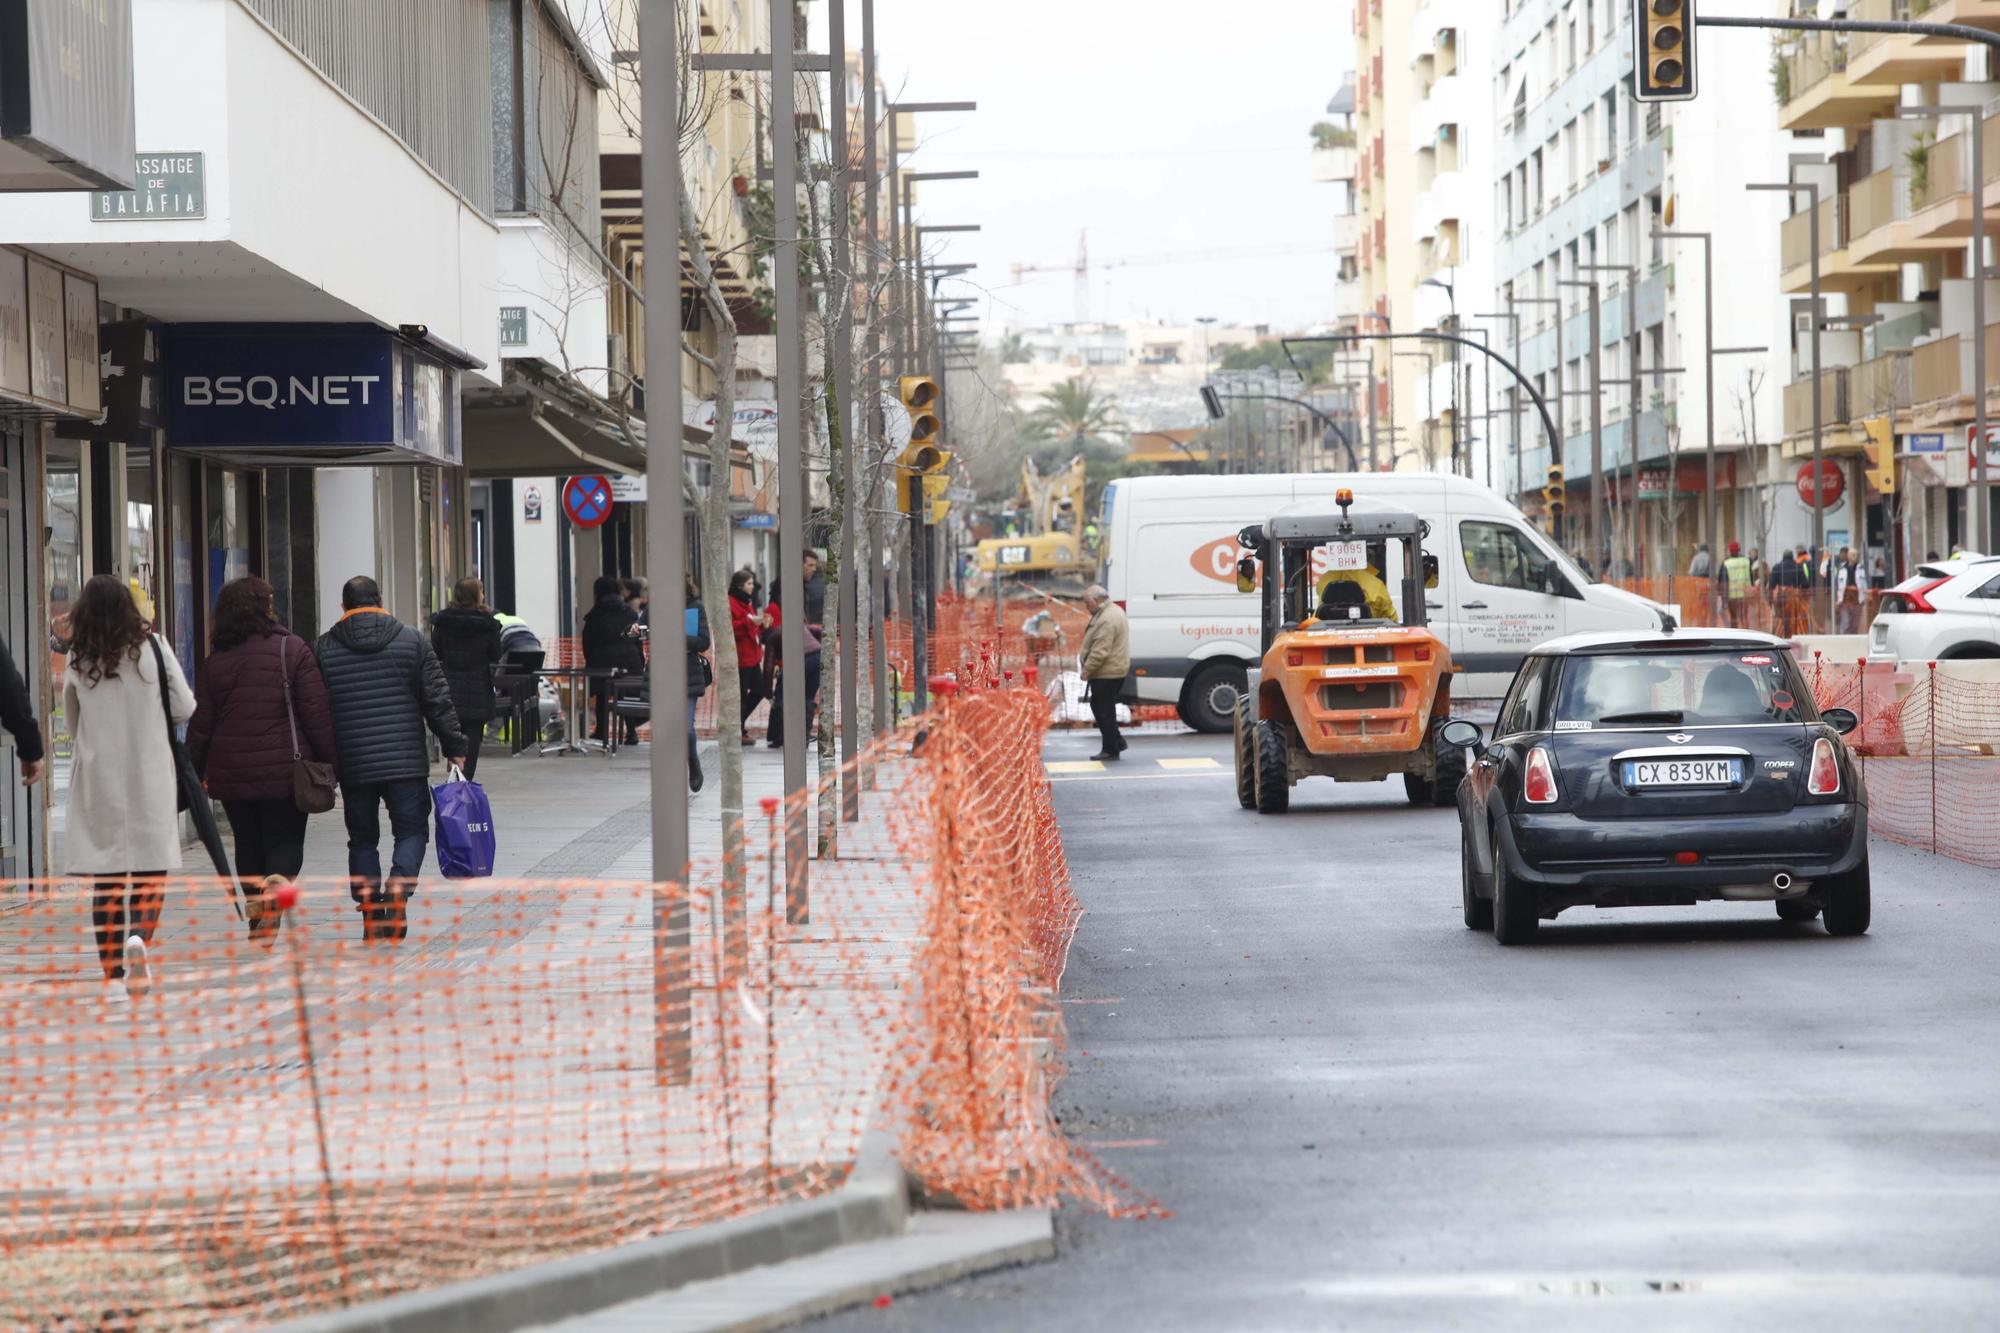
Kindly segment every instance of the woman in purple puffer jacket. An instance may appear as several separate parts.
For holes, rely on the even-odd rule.
[[[302,871],[307,816],[295,804],[293,727],[286,704],[287,679],[296,727],[296,752],[300,758],[330,763],[337,757],[327,693],[312,646],[285,628],[275,617],[273,587],[261,578],[247,577],[226,584],[215,603],[210,654],[199,670],[187,740],[188,752],[210,795],[222,802],[234,839],[237,871],[243,885],[252,938],[269,941],[279,917],[266,909],[270,893]]]

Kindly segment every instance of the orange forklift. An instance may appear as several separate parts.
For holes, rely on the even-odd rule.
[[[1261,591],[1262,661],[1259,681],[1238,700],[1234,731],[1236,789],[1242,807],[1270,814],[1287,811],[1290,788],[1304,777],[1323,776],[1346,782],[1376,781],[1400,774],[1412,804],[1451,806],[1465,770],[1465,751],[1441,744],[1438,733],[1450,713],[1452,664],[1448,648],[1426,625],[1426,590],[1438,584],[1437,558],[1421,551],[1430,524],[1406,509],[1362,500],[1345,487],[1335,491],[1336,515],[1318,501],[1293,505],[1238,534],[1246,554],[1236,567],[1239,592]]]

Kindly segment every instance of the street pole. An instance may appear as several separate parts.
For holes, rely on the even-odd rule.
[[[1611,561],[1608,540],[1607,495],[1608,481],[1603,472],[1602,370],[1601,357],[1601,294],[1597,281],[1559,280],[1558,286],[1588,289],[1589,294],[1588,317],[1588,353],[1590,384],[1591,487],[1591,521],[1587,549],[1596,553],[1600,577],[1609,578]]]
[[[1624,554],[1631,567],[1637,572],[1638,513],[1639,431],[1643,408],[1638,310],[1639,271],[1637,264],[1578,264],[1580,272],[1620,272],[1626,276],[1625,298],[1629,344],[1629,383],[1628,387],[1627,450],[1634,480],[1631,501],[1620,503],[1618,513],[1622,521]]]
[[[881,411],[883,343],[881,326],[884,314],[878,295],[882,249],[877,73],[874,28],[874,0],[862,0],[862,33],[865,205],[868,222],[867,285],[869,317],[868,360],[865,417],[871,457],[863,563],[868,580],[870,676],[873,693],[872,731],[878,737],[890,727],[891,704],[886,658],[886,590],[882,574],[882,553],[885,539],[873,464],[878,463],[885,431]]]
[[[648,564],[673,607],[681,603],[686,570],[683,492],[679,229],[682,184],[678,161],[680,88],[676,0],[646,0],[640,19],[642,99],[642,209],[656,261],[645,273],[644,329],[647,345],[656,351],[648,366],[647,543]],[[685,889],[690,858],[687,810],[687,715],[679,703],[686,693],[686,655],[678,650],[651,653],[649,685],[653,698],[674,703],[656,711],[654,742],[649,756],[655,1059],[656,1079],[664,1086],[686,1086],[692,1079],[692,983],[689,898]]]
[[[1705,452],[1706,495],[1705,500],[1704,537],[1713,561],[1719,565],[1721,557],[1718,526],[1716,440],[1715,325],[1715,304],[1713,265],[1713,235],[1708,232],[1664,231],[1656,234],[1663,240],[1692,240],[1701,243],[1703,255],[1705,394],[1706,437]]]
[[[805,468],[802,309],[798,267],[800,241],[798,211],[799,157],[796,111],[794,17],[797,0],[769,0],[772,64],[771,114],[774,172],[774,274],[778,413],[780,590],[782,594],[780,701],[784,710],[783,771],[785,809],[786,913],[789,924],[803,924],[808,918],[807,744],[804,631],[806,620],[803,567],[807,497]]]
[[[1510,390],[1511,443],[1515,464],[1515,485],[1512,499],[1518,504],[1525,491],[1521,445],[1521,396],[1517,387]],[[1521,317],[1518,312],[1516,299],[1510,295],[1507,311],[1488,314],[1475,313],[1474,318],[1485,319],[1503,319],[1509,321],[1510,355],[1517,365],[1520,359],[1520,341]],[[1490,370],[1487,379],[1490,395]]]
[[[853,268],[849,229],[850,147],[847,126],[847,50],[845,30],[846,0],[830,0],[828,61],[833,195],[830,207],[834,277],[832,284],[834,347],[830,367],[840,400],[834,417],[841,435],[840,473],[842,505],[837,562],[839,747],[841,759],[851,766],[861,747],[859,721],[859,595],[857,541],[864,498],[859,494],[859,440],[869,438],[865,409],[857,400],[853,360]],[[839,776],[842,820],[855,823],[860,817],[859,771],[850,767]]]

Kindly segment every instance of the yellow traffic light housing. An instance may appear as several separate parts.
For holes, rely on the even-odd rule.
[[[1547,481],[1542,493],[1546,513],[1553,523],[1559,523],[1566,511],[1566,494],[1565,471],[1559,464],[1548,468]]]
[[[1897,472],[1892,421],[1887,417],[1867,418],[1863,423],[1866,439],[1865,449],[1866,459],[1864,471],[1868,484],[1881,496],[1891,496],[1897,491]]]
[[[904,375],[899,380],[899,398],[911,418],[913,445],[934,445],[942,434],[942,423],[938,409],[942,400],[938,382],[930,376],[918,375]]]
[[[1692,100],[1696,95],[1695,33],[1696,29],[1695,0],[1632,0],[1635,38],[1634,97],[1641,102]]]
[[[896,487],[898,509],[905,514],[911,512],[913,486],[910,479],[914,476],[920,478],[923,495],[930,505],[934,522],[940,502],[949,508],[944,499],[950,483],[948,471],[954,455],[933,445],[921,446],[912,444],[896,461],[902,472]]]

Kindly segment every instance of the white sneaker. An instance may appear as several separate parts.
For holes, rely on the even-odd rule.
[[[153,980],[148,959],[147,944],[137,933],[128,936],[124,946],[125,970],[124,986],[130,996],[135,999],[142,997],[149,991]]]
[[[123,1007],[130,1004],[131,997],[125,985],[118,979],[106,980],[103,993],[104,1004],[108,1007]]]

